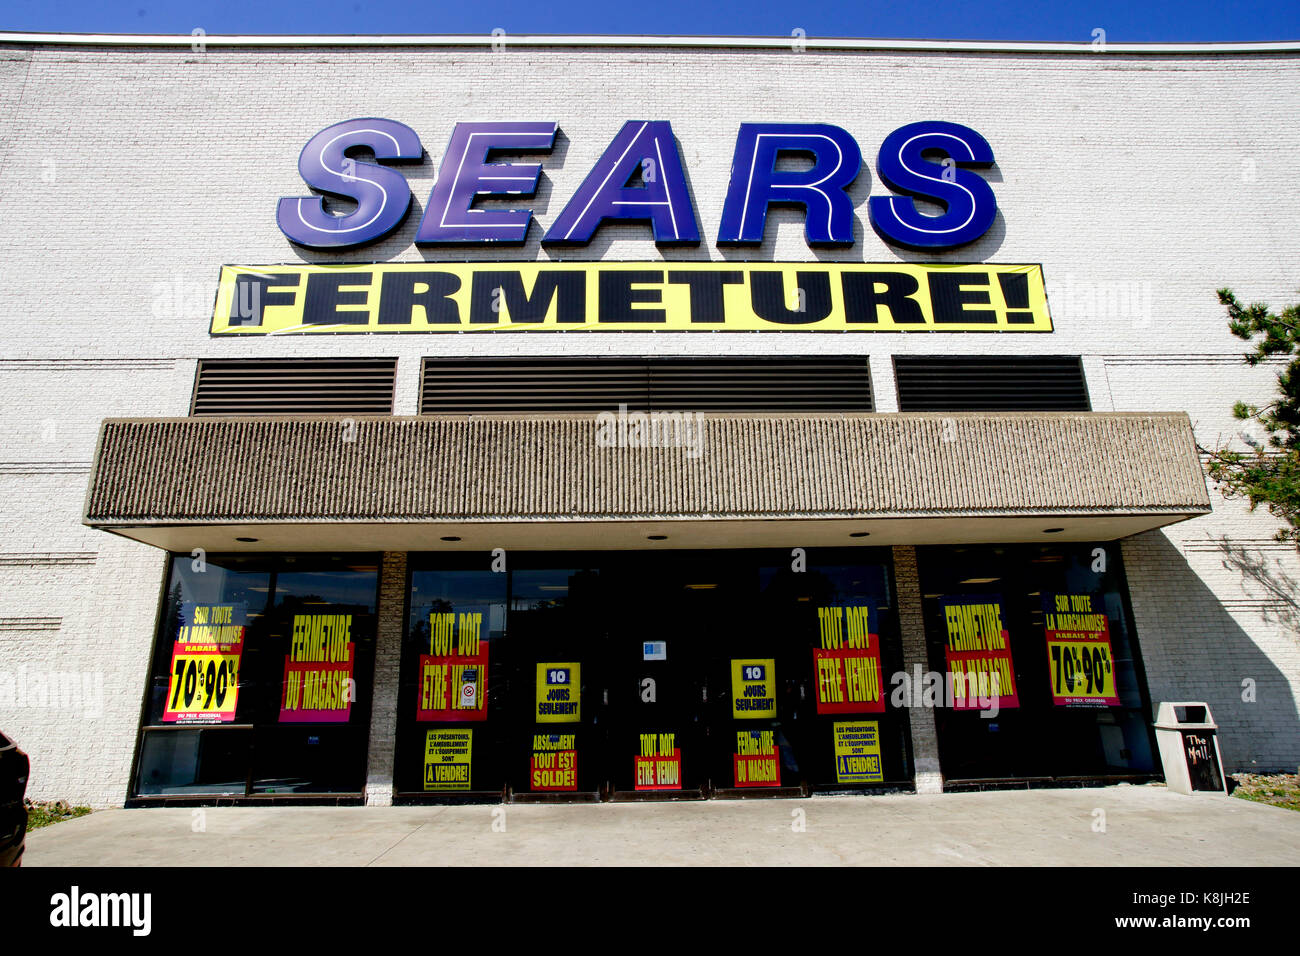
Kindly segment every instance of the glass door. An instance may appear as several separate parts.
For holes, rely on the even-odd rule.
[[[606,778],[604,760],[608,699],[605,689],[605,648],[609,629],[602,571],[592,568],[565,568],[512,571],[509,626],[512,655],[509,686],[511,719],[506,751],[512,800],[597,800],[603,791]]]
[[[708,791],[707,660],[712,605],[716,602],[717,577],[690,560],[661,560],[629,563],[609,575],[607,594],[615,626],[605,645],[609,660],[609,734],[606,758],[607,796],[617,800],[702,798]]]

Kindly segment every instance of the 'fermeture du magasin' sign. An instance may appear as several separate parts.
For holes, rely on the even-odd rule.
[[[214,335],[532,330],[570,331],[1052,331],[1039,265],[690,261],[628,262],[497,262],[223,266],[211,330]],[[802,209],[808,246],[852,246],[855,217],[848,189],[861,171],[861,152],[852,135],[837,126],[802,123],[743,123],[739,128],[716,244],[723,248],[762,244],[772,205]],[[336,123],[310,139],[299,158],[299,174],[318,194],[280,199],[276,221],[287,238],[302,248],[331,251],[357,248],[388,236],[409,214],[413,196],[407,180],[392,164],[422,162],[425,153],[416,131],[394,120],[367,118]],[[998,210],[992,187],[974,169],[993,165],[993,151],[981,134],[958,124],[928,120],[899,128],[883,140],[878,159],[878,177],[895,195],[870,197],[867,210],[874,231],[892,245],[935,253],[969,244],[989,231]],[[667,121],[628,121],[542,236],[543,247],[583,247],[606,222],[642,223],[659,247],[701,244],[693,202],[671,127]],[[488,161],[490,152],[549,154],[557,131],[555,122],[456,123],[414,239],[418,245],[454,247],[524,243],[532,222],[532,210],[474,208],[481,197],[526,199],[535,193],[542,163]],[[352,200],[356,208],[342,215],[325,209],[325,195]],[[913,200],[919,198],[944,208],[938,216],[921,212]],[[792,170],[779,161],[795,154],[812,163]],[[375,163],[348,155],[359,148],[373,152]]]

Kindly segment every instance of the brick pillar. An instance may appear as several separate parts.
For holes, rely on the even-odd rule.
[[[365,803],[370,806],[391,806],[393,799],[393,775],[401,647],[405,624],[406,575],[407,557],[406,552],[385,552],[382,557],[375,654],[375,670],[368,751]]]
[[[904,669],[912,679],[917,672],[925,673],[930,670],[927,652],[922,611],[922,598],[914,546],[902,545],[892,547],[899,623]],[[942,792],[943,779],[940,768],[936,730],[933,709],[925,707],[909,707],[909,722],[915,774],[914,780],[917,794]]]

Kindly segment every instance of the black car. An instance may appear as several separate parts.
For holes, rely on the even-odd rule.
[[[6,867],[19,866],[25,849],[25,835],[28,816],[24,801],[29,773],[29,761],[27,755],[0,732],[0,866]]]

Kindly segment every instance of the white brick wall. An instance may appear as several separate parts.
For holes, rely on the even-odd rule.
[[[881,410],[895,409],[888,356],[902,354],[1084,354],[1094,409],[1188,409],[1205,444],[1232,433],[1231,401],[1268,396],[1271,371],[1245,369],[1214,294],[1219,285],[1279,307],[1295,298],[1300,193],[1290,172],[1300,139],[1300,59],[1294,56],[1182,56],[737,52],[713,50],[210,50],[206,52],[0,45],[0,315],[1,553],[18,556],[0,568],[0,619],[58,618],[57,631],[0,623],[0,670],[102,671],[107,705],[99,718],[32,708],[0,713],[0,725],[34,755],[33,795],[118,804],[125,793],[163,559],[153,550],[81,527],[79,519],[97,426],[104,416],[185,415],[198,357],[397,354],[399,413],[414,412],[421,356],[491,354],[857,353],[870,355]],[[563,131],[532,205],[539,221],[523,248],[425,252],[429,258],[798,259],[1042,262],[1057,330],[1049,335],[847,333],[324,336],[210,340],[206,330],[220,264],[422,259],[411,241],[445,143],[456,120],[554,119]],[[1293,582],[1300,579],[1295,551],[1271,546],[1272,519],[1233,507],[1125,545],[1126,561],[1154,699],[1205,696],[1225,722],[1224,751],[1234,766],[1291,766],[1300,760],[1296,707],[1300,676]],[[850,250],[811,254],[794,213],[774,212],[763,248],[723,253],[714,244],[739,121],[835,122],[859,139],[867,165],[854,188],[860,242]],[[274,225],[276,199],[306,193],[295,166],[306,139],[331,122],[367,114],[402,120],[419,133],[431,158],[409,175],[417,204],[400,231],[360,253],[314,254],[291,247]],[[1000,219],[977,244],[944,256],[906,253],[884,245],[866,223],[865,197],[884,192],[873,172],[880,140],[899,125],[929,117],[970,124],[993,144]],[[697,249],[658,251],[638,228],[605,230],[582,252],[542,252],[537,240],[623,122],[632,118],[670,119],[677,135],[706,241]],[[1220,536],[1264,560],[1280,591],[1204,544]],[[94,564],[48,565],[34,555],[93,552]],[[1258,681],[1258,703],[1239,702],[1244,677]]]

